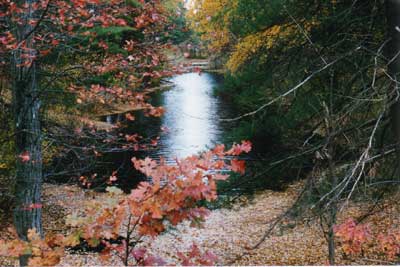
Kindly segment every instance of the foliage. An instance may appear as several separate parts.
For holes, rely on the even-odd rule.
[[[211,9],[212,1],[195,1],[192,11],[193,24],[202,37],[222,58],[226,58],[226,79],[221,94],[229,97],[237,108],[237,114],[231,119],[239,122],[233,131],[242,138],[251,139],[256,149],[253,153],[261,158],[261,162],[252,169],[252,173],[260,174],[259,183],[253,181],[255,176],[250,176],[240,183],[233,182],[243,188],[252,183],[257,190],[261,184],[268,185],[266,177],[274,170],[274,178],[289,181],[296,178],[308,178],[305,192],[296,204],[303,206],[305,211],[312,207],[315,216],[319,217],[329,243],[332,265],[334,258],[334,237],[332,229],[339,211],[337,203],[348,201],[377,184],[394,180],[398,175],[396,162],[393,166],[395,142],[390,130],[390,119],[397,93],[393,90],[392,79],[384,74],[391,61],[385,55],[387,32],[385,2],[317,1],[285,1],[239,0]],[[348,235],[339,232],[343,240],[352,240],[350,247],[356,251],[360,249],[357,244],[364,242],[358,227],[349,223],[346,227]],[[214,31],[221,36],[213,36]],[[361,185],[368,189],[361,190]]]
[[[162,3],[166,10],[168,23],[167,24],[166,35],[163,39],[168,42],[170,42],[175,45],[178,45],[187,41],[193,39],[193,31],[189,27],[186,17],[187,10],[184,5],[184,1],[180,0],[167,0]]]
[[[353,219],[348,219],[346,222],[335,227],[335,233],[337,237],[341,240],[342,248],[346,254],[358,254],[362,252],[362,245],[367,242],[370,238],[369,230],[367,225],[363,225],[357,224]]]
[[[100,105],[125,103],[144,110],[147,115],[162,116],[163,108],[153,106],[148,103],[143,91],[157,83],[162,78],[169,75],[173,72],[163,70],[164,60],[161,52],[164,47],[159,39],[166,22],[160,1],[110,1],[106,0],[76,1],[51,0],[47,1],[0,1],[0,16],[7,19],[0,20],[0,69],[7,77],[11,77],[10,85],[7,89],[12,91],[11,103],[14,108],[15,132],[9,134],[16,142],[16,152],[13,159],[17,162],[14,210],[15,223],[19,238],[26,241],[30,239],[28,229],[35,227],[39,236],[43,235],[41,224],[41,208],[42,158],[41,147],[49,141],[51,146],[56,145],[64,150],[60,153],[69,153],[72,149],[78,162],[83,160],[81,151],[88,151],[87,147],[81,142],[78,147],[64,141],[65,136],[79,143],[73,130],[62,127],[52,127],[43,131],[39,115],[42,99],[47,107],[59,104],[74,105],[74,111],[88,112],[95,105]],[[100,154],[95,147],[104,144],[104,133],[98,133],[93,126],[90,132],[97,137],[92,141],[95,145],[91,147],[95,158]],[[20,257],[22,265],[27,257]],[[71,115],[68,120],[77,119]],[[47,139],[44,143],[42,133]],[[52,147],[51,151],[58,151]]]
[[[370,228],[371,226],[364,224],[360,224],[356,222],[351,218],[342,224],[335,226],[335,233],[339,240],[342,249],[346,254],[355,255],[360,255],[363,251],[363,247],[372,246],[378,243],[378,247],[381,253],[385,254],[387,259],[390,261],[394,260],[398,260],[400,255],[400,235],[398,230],[386,233],[381,233],[378,235],[372,235]]]
[[[28,241],[23,241],[18,239],[18,236],[14,230],[10,229],[15,239],[12,241],[8,241],[0,240],[0,255],[10,257],[18,257],[21,255],[31,254],[32,256],[29,262],[29,266],[54,266],[59,262],[64,251],[64,245],[65,239],[63,235],[48,235],[44,240],[36,231],[36,229],[32,229],[28,231]]]
[[[27,42],[16,43],[15,30],[11,25],[4,23],[0,25],[3,30],[1,52],[4,59],[8,60],[7,54],[16,49],[22,49],[25,60],[19,65],[28,66],[35,62],[39,62],[42,70],[40,80],[45,88],[50,85],[67,89],[67,93],[77,95],[77,102],[82,104],[84,100],[94,100],[99,104],[108,102],[112,98],[122,99],[127,102],[132,100],[132,104],[137,104],[138,95],[134,93],[143,85],[147,86],[151,85],[149,78],[159,78],[165,73],[158,67],[162,65],[162,56],[158,53],[163,47],[159,40],[165,21],[161,4],[157,1],[147,2],[141,1],[129,4],[124,1],[115,1],[111,4],[106,1],[94,1],[98,7],[94,9],[92,1],[55,1],[43,2],[39,5],[19,7],[15,2],[3,1],[2,5],[3,15],[11,17],[11,23],[18,23],[20,16],[30,8],[38,15],[43,14],[42,18],[31,23],[37,24],[32,36],[36,39],[34,48],[25,47]],[[34,49],[34,55],[27,55]],[[52,96],[51,89],[46,96]],[[64,79],[53,78],[60,75]],[[57,62],[51,59],[58,56]],[[140,44],[147,42],[145,47]],[[7,60],[2,63],[7,65]]]
[[[46,169],[51,169],[50,174],[54,173],[53,168],[58,157],[68,155],[68,161],[73,165],[78,162],[86,165],[85,170],[95,161],[96,157],[88,156],[92,150],[83,145],[81,138],[71,135],[75,128],[84,129],[91,133],[90,146],[100,154],[105,134],[98,133],[94,127],[81,118],[93,113],[96,108],[102,108],[123,103],[134,109],[143,109],[146,114],[159,116],[163,109],[154,107],[147,102],[148,98],[143,94],[144,90],[157,84],[162,77],[168,76],[173,72],[165,71],[165,60],[161,52],[166,47],[161,39],[165,27],[169,27],[162,4],[158,1],[49,1],[33,1],[33,3],[24,5],[21,1],[4,1],[0,2],[1,16],[10,18],[0,22],[1,34],[0,54],[1,62],[0,67],[7,78],[9,74],[12,55],[17,51],[21,52],[22,61],[18,66],[22,68],[35,65],[39,67],[36,79],[39,83],[42,106],[42,119]],[[19,29],[16,25],[26,26],[21,18],[30,11],[34,19],[28,23],[32,30],[26,38],[34,40],[34,46],[28,45],[28,40],[18,41]],[[6,90],[10,90],[12,81],[7,81]],[[14,160],[13,153],[7,153]],[[11,131],[6,136],[13,136]],[[85,160],[78,155],[85,155]],[[78,171],[74,168],[73,175]]]
[[[175,226],[184,220],[189,220],[195,225],[200,223],[208,213],[207,209],[197,206],[200,200],[212,201],[217,198],[216,189],[216,181],[228,179],[228,175],[219,173],[220,170],[228,169],[240,173],[244,172],[244,161],[233,158],[244,152],[248,153],[251,149],[251,142],[244,141],[240,144],[234,144],[231,149],[225,150],[225,145],[218,145],[214,149],[197,156],[193,156],[176,161],[176,165],[169,165],[163,160],[156,162],[148,158],[141,160],[132,157],[132,162],[135,168],[145,174],[152,182],[143,182],[128,195],[124,195],[120,189],[113,187],[107,189],[109,196],[106,207],[95,200],[87,206],[84,215],[72,214],[67,220],[69,225],[76,229],[69,236],[46,237],[44,241],[32,230],[29,235],[29,242],[15,240],[11,242],[2,241],[0,248],[1,254],[7,256],[18,256],[26,254],[33,254],[30,263],[34,265],[52,265],[59,262],[61,247],[78,245],[82,237],[89,245],[95,247],[102,243],[106,248],[102,251],[102,260],[109,260],[112,255],[117,255],[124,265],[160,265],[165,264],[162,260],[152,255],[147,255],[146,249],[138,247],[142,241],[144,237],[153,237],[165,231],[168,225]],[[186,256],[183,252],[178,253],[184,265],[212,265],[217,258],[210,252],[202,253],[197,246],[193,244],[192,249]],[[110,242],[120,237],[122,238],[120,243]]]
[[[274,25],[263,31],[248,35],[238,42],[227,63],[227,67],[232,73],[236,73],[240,67],[256,56],[262,56],[259,59],[259,64],[263,64],[266,62],[270,49],[280,41],[289,47],[293,46],[304,41],[304,36],[300,39],[296,35],[297,30],[296,25],[285,24],[283,25]],[[312,28],[311,23],[306,23],[304,30],[307,35]],[[299,40],[291,40],[293,39],[299,39]]]
[[[0,103],[0,119],[3,123],[3,128],[0,132],[0,220],[3,220],[7,213],[11,209],[12,205],[11,205],[13,198],[13,185],[14,183],[12,178],[14,174],[15,168],[15,159],[13,153],[15,148],[13,140],[10,140],[10,133],[13,126],[9,116],[11,112],[4,103]]]
[[[209,49],[213,52],[222,52],[230,43],[232,37],[229,32],[227,26],[230,22],[228,14],[225,12],[229,12],[231,7],[236,5],[238,1],[216,0],[218,1],[207,0],[205,1],[195,1],[192,3],[192,7],[188,15],[193,27],[201,34],[201,39],[209,44]]]
[[[374,120],[386,107],[387,80],[380,76],[376,70],[383,66],[383,60],[375,60],[384,39],[384,6],[377,2],[351,4],[345,1],[322,1],[315,3],[300,0],[288,3],[284,1],[240,0],[232,4],[228,4],[213,13],[205,14],[210,4],[206,1],[198,1],[191,12],[198,14],[193,19],[202,38],[217,46],[220,40],[216,40],[203,28],[203,24],[210,28],[219,26],[231,37],[220,51],[220,55],[227,57],[227,72],[224,87],[218,93],[228,97],[234,104],[239,115],[255,111],[266,103],[273,102],[250,116],[243,117],[233,131],[236,135],[253,140],[257,150],[265,160],[264,168],[272,162],[288,163],[284,158],[291,158],[303,162],[303,166],[295,164],[296,168],[308,169],[315,160],[315,152],[322,148],[327,135],[323,125],[326,118],[325,105],[328,105],[335,129],[357,129],[361,126],[361,131],[346,131],[346,136],[336,136],[331,140],[335,149],[334,158],[338,165],[353,162],[360,149],[360,143],[365,141],[371,133],[371,125],[364,125],[364,122]],[[387,122],[385,117],[378,130],[376,136],[381,133],[387,136],[390,131],[382,131]],[[317,75],[312,74],[335,60],[338,62]],[[382,101],[370,101],[360,102],[360,96],[364,99],[379,97]],[[280,176],[285,176],[292,169],[283,166]],[[299,84],[303,85],[291,93],[285,94]],[[273,143],[277,147],[272,149],[264,143]],[[312,79],[302,84],[310,75]],[[369,86],[375,81],[374,90]],[[374,151],[380,152],[375,145]],[[208,14],[210,19],[206,24]]]

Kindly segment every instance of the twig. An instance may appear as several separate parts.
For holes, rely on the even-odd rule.
[[[358,46],[355,50],[345,54],[345,55],[325,65],[321,68],[310,75],[301,82],[294,87],[265,104],[256,109],[256,110],[246,113],[235,118],[225,119],[220,119],[220,121],[230,122],[237,121],[246,117],[252,116],[263,110],[281,99],[293,93],[298,89],[300,88],[308,82],[318,74],[324,71],[334,65],[338,62],[346,58],[351,53],[360,49]]]

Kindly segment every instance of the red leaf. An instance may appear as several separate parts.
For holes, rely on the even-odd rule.
[[[154,139],[151,140],[151,145],[153,146],[157,146],[158,142],[158,138]]]
[[[126,113],[125,115],[126,119],[128,119],[130,121],[134,121],[135,119],[135,117],[130,113]]]
[[[213,149],[213,153],[220,157],[223,157],[225,152],[225,145],[222,144],[220,145],[215,146],[214,151]]]
[[[29,161],[30,160],[30,156],[29,152],[26,151],[24,152],[23,153],[19,155],[19,157],[23,163],[25,163]]]
[[[252,143],[249,141],[242,141],[241,148],[243,152],[249,153],[251,151],[252,147]]]
[[[232,171],[242,174],[246,173],[245,172],[245,161],[241,160],[234,159],[232,160],[231,161],[231,167]]]
[[[59,41],[55,39],[54,38],[51,42],[51,44],[55,46],[59,44]]]
[[[159,257],[151,256],[147,257],[144,261],[144,265],[147,266],[163,266],[167,263],[164,260]]]
[[[138,249],[134,249],[132,252],[132,254],[137,261],[139,261],[144,258],[145,255],[147,251],[145,248],[140,248]]]

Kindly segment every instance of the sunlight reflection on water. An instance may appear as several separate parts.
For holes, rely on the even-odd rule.
[[[220,139],[221,129],[218,119],[218,108],[219,102],[218,98],[213,95],[213,88],[218,85],[217,81],[213,75],[206,73],[200,75],[196,73],[189,73],[174,77],[171,81],[176,85],[171,91],[164,92],[162,105],[166,108],[166,112],[162,119],[162,125],[168,128],[168,133],[162,136],[160,141],[161,147],[159,154],[167,158],[182,157],[188,156],[199,152],[213,146]]]

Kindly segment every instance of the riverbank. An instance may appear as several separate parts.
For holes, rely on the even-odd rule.
[[[101,131],[110,131],[116,128],[114,124],[101,120],[101,117],[110,116],[117,114],[126,114],[124,113],[139,111],[145,109],[145,107],[126,103],[121,103],[115,102],[106,105],[104,104],[98,105],[92,112],[84,114],[76,115],[78,114],[66,114],[57,110],[48,110],[45,115],[50,120],[61,124],[68,127],[70,122],[74,122],[74,127],[78,127],[85,126],[93,127]],[[146,89],[143,94],[145,96],[156,92],[170,89],[174,85],[171,83],[167,83],[159,86]]]
[[[97,117],[113,115],[136,111],[145,109],[143,108],[145,107],[137,106],[133,106],[128,104],[120,103],[116,103],[109,105],[102,108],[97,111],[94,115]],[[174,85],[171,83],[167,83],[169,84],[163,84],[159,86],[151,88],[148,89],[144,91],[143,95],[148,95],[156,92],[170,89]]]
[[[256,250],[249,249],[260,240],[273,221],[289,208],[294,202],[304,183],[291,184],[284,192],[265,191],[257,193],[253,199],[243,199],[239,202],[235,203],[231,209],[221,209],[213,210],[204,223],[202,228],[191,228],[188,222],[180,224],[176,229],[168,232],[145,244],[153,254],[161,256],[170,264],[176,263],[176,251],[186,251],[194,241],[201,249],[213,251],[218,257],[218,264],[223,265],[323,265],[327,264],[327,246],[318,222],[314,220],[284,220],[272,231],[270,236]],[[44,228],[46,232],[63,232],[67,231],[64,225],[65,216],[73,211],[81,209],[86,201],[96,199],[101,200],[105,195],[97,193],[74,186],[62,186],[45,184],[43,198],[44,208]],[[385,200],[383,208],[369,216],[365,222],[373,224],[375,233],[391,228],[399,222],[393,214],[397,214],[400,210],[399,202],[400,194],[396,194],[389,199]],[[338,247],[337,254],[338,264],[353,265],[388,264],[381,255],[375,252],[376,248],[372,247],[365,251],[363,257],[346,257]],[[96,254],[88,253],[84,254],[67,254],[58,266],[74,266],[103,265]],[[356,217],[369,209],[368,203],[351,203],[345,214],[339,216],[339,221],[343,221],[349,217]],[[7,227],[3,227],[1,236]],[[0,260],[0,265],[7,263]],[[116,267],[120,262],[114,262]]]

